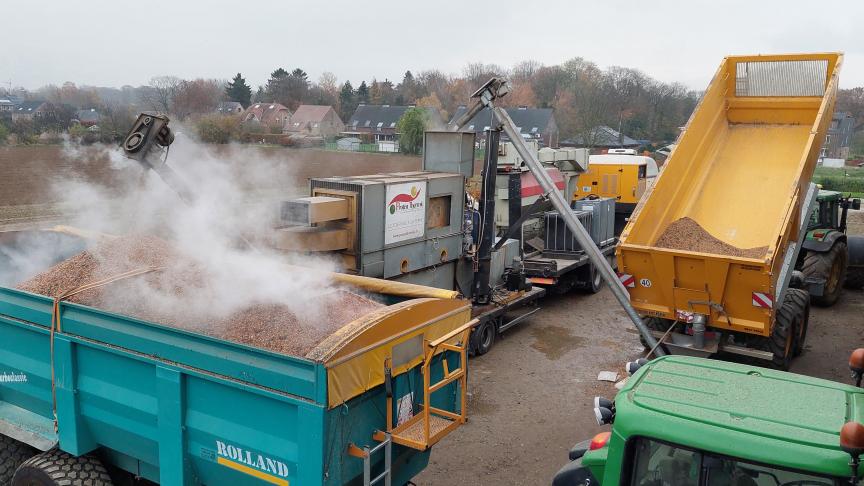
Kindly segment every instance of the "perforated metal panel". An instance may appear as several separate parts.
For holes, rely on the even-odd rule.
[[[783,61],[761,61],[739,62],[735,64],[736,82],[736,96],[741,97],[817,96],[823,96],[826,84],[828,60],[785,60]]]

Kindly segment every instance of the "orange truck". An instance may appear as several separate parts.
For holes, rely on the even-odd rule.
[[[842,55],[837,53],[725,57],[655,183],[639,203],[622,234],[617,253],[620,280],[628,290],[632,304],[668,352],[705,356],[724,351],[772,360],[779,368],[788,368],[791,359],[803,349],[809,314],[808,293],[789,285],[817,192],[810,180],[833,113]]]

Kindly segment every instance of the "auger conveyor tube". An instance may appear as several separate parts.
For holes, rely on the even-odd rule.
[[[492,92],[482,93],[477,93],[479,97],[468,111],[477,113],[477,105],[485,104],[492,110],[503,130],[544,191],[544,195],[558,212],[581,246],[592,263],[600,272],[612,292],[650,348],[654,349],[655,356],[661,356],[665,354],[661,346],[657,346],[657,342],[636,311],[630,304],[629,295],[617,276],[587,232],[574,215],[569,205],[535,155],[528,150],[515,124],[503,108],[494,106],[492,101],[496,96]],[[455,131],[460,129],[466,117],[462,118],[451,126],[451,130]]]

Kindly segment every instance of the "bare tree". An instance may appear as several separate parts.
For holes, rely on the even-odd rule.
[[[510,77],[514,83],[520,84],[528,82],[532,79],[537,71],[543,66],[540,62],[533,60],[527,60],[519,62],[512,67]]]
[[[174,76],[161,76],[152,78],[148,87],[142,93],[141,98],[143,103],[149,108],[154,111],[167,114],[172,112],[173,108],[174,99],[183,80]]]
[[[192,116],[213,112],[222,97],[223,93],[222,87],[223,83],[218,80],[197,79],[189,81],[182,81],[175,89],[172,103],[173,107],[172,112],[182,120]]]

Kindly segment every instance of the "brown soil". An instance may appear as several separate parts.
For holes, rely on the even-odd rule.
[[[688,217],[684,217],[670,224],[656,242],[655,246],[672,249],[729,256],[752,258],[762,258],[767,251],[767,246],[745,249],[739,248],[721,241],[713,236],[692,219]]]
[[[207,318],[195,315],[186,307],[155,308],[144,298],[131,298],[142,283],[158,292],[180,297],[207,290],[207,269],[177,253],[166,241],[156,238],[138,235],[103,241],[93,249],[78,254],[18,285],[19,289],[48,296],[55,297],[85,284],[144,267],[159,267],[158,271],[117,281],[102,287],[71,296],[66,300],[122,314],[285,354],[304,356],[325,338],[348,323],[382,306],[376,302],[344,290],[326,289],[311,302],[304,302],[304,309],[315,309],[311,312],[295,313],[290,306],[273,303],[255,303],[223,317]]]

